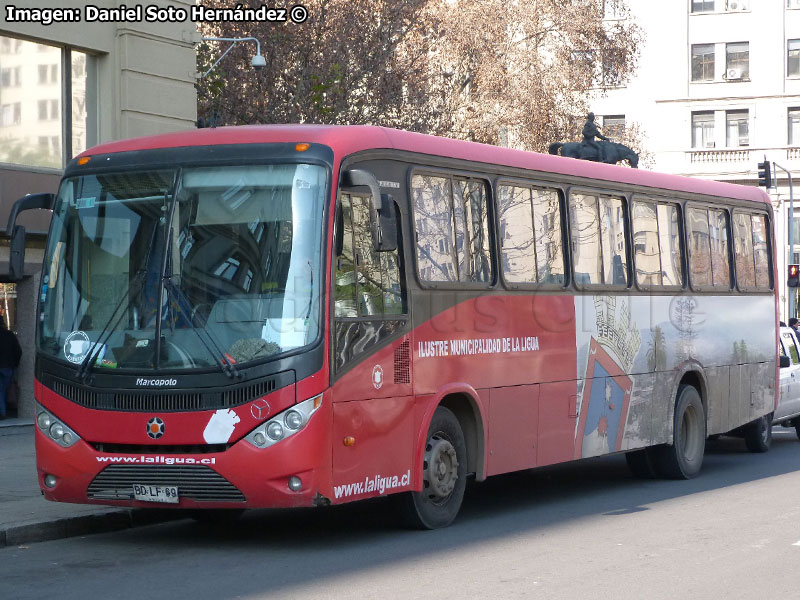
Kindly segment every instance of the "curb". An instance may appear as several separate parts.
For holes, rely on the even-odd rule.
[[[0,531],[0,548],[25,544],[121,530],[186,518],[185,514],[178,514],[174,511],[153,509],[113,509],[101,513],[56,519],[49,521],[11,526]]]

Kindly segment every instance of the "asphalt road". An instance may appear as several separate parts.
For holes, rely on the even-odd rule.
[[[747,453],[741,440],[726,438],[708,443],[703,473],[692,481],[636,480],[629,475],[623,456],[608,457],[492,478],[484,483],[471,485],[460,517],[452,527],[430,533],[397,529],[390,501],[382,500],[331,508],[287,511],[252,511],[231,527],[213,529],[186,520],[106,534],[1,549],[0,554],[0,599],[162,599],[305,598],[313,599],[434,598],[438,600],[474,598],[610,599],[614,600],[797,597],[796,569],[800,562],[800,443],[792,430],[776,428],[772,452],[759,455]]]

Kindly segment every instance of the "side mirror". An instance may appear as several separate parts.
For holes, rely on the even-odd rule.
[[[350,169],[342,172],[341,187],[353,187],[364,186],[370,188],[371,203],[370,222],[374,251],[382,252],[395,250],[397,246],[396,225],[396,213],[394,203],[389,195],[381,195],[377,180],[373,174],[363,169]]]
[[[382,207],[380,211],[377,211],[377,217],[381,234],[380,243],[374,248],[379,252],[393,251],[397,249],[398,242],[397,237],[397,206],[394,201],[392,196],[388,194],[382,194]]]
[[[26,231],[23,226],[16,226],[16,219],[19,213],[27,210],[38,209],[52,210],[55,200],[55,195],[51,193],[40,193],[25,196],[17,200],[13,205],[10,212],[6,232],[11,234],[11,242],[9,256],[9,275],[12,281],[20,281],[24,274],[24,264]]]
[[[791,361],[789,357],[781,354],[780,359],[780,368],[784,368],[792,366],[791,365]]]

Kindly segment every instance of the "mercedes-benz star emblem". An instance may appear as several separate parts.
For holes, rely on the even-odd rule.
[[[161,438],[164,434],[165,430],[165,426],[164,421],[157,417],[152,417],[147,423],[147,434],[150,438],[155,439]]]
[[[253,418],[257,420],[262,420],[266,419],[270,411],[270,407],[268,403],[265,399],[261,398],[252,403],[250,406],[250,411]]]

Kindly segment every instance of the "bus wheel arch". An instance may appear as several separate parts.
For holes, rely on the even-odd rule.
[[[464,436],[467,453],[467,472],[473,474],[478,481],[485,480],[485,440],[482,416],[476,401],[469,395],[465,393],[459,393],[446,395],[438,405],[449,409],[457,418]]]
[[[467,453],[465,440],[460,422],[453,412],[445,406],[438,404],[435,408],[426,433],[422,462],[415,468],[421,479],[421,491],[411,491],[400,494],[397,499],[399,511],[407,526],[417,529],[436,529],[450,525],[456,517],[461,507],[466,487],[467,469]]]

